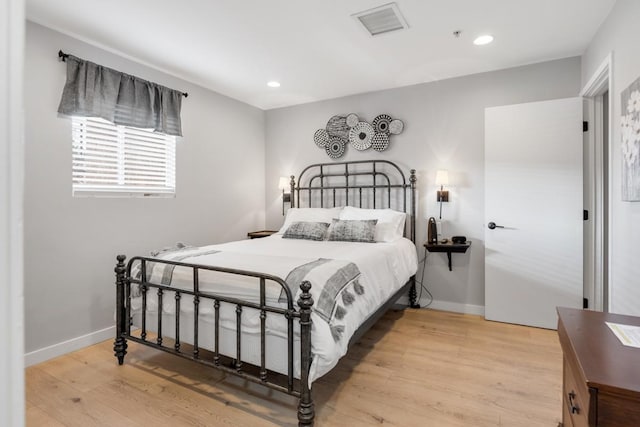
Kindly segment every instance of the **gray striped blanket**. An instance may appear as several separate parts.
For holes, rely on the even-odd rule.
[[[360,281],[361,273],[357,265],[353,262],[341,260],[320,258],[312,261],[304,261],[290,269],[284,280],[294,298],[294,302],[298,299],[300,291],[299,287],[303,280],[307,280],[312,284],[311,293],[314,300],[313,311],[321,319],[329,324],[333,338],[337,342],[342,339],[344,328],[343,320],[348,313],[350,307],[358,297],[365,293],[365,287]],[[193,258],[209,255],[222,254],[220,250],[201,249],[179,244],[175,247],[152,253],[152,256],[164,260],[187,262],[196,262]],[[146,278],[148,282],[160,284],[167,286],[190,287],[190,283],[175,283],[174,272],[176,266],[168,264],[149,262],[146,268]],[[139,263],[131,274],[139,280],[141,274]],[[286,293],[282,289],[278,302],[286,303]],[[133,296],[139,295],[141,291],[137,289]],[[251,255],[257,259],[261,255]],[[274,274],[265,270],[264,273]],[[216,265],[223,268],[225,265]]]

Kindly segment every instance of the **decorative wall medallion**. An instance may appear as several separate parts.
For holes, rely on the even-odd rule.
[[[315,132],[314,137],[314,141],[318,147],[323,148],[324,148],[329,141],[330,138],[328,132],[324,129],[319,129]]]
[[[374,118],[372,124],[374,129],[376,133],[389,133],[389,126],[393,119],[389,115],[385,114],[381,114]]]
[[[389,135],[386,133],[377,133],[373,136],[372,141],[372,148],[375,150],[380,152],[386,150],[388,147],[390,142]]]
[[[348,138],[349,127],[347,124],[347,120],[345,116],[341,116],[335,115],[327,122],[326,129],[327,132],[330,137],[337,137],[341,139],[346,142]]]
[[[358,114],[352,113],[346,117],[346,122],[349,127],[353,127],[356,126],[359,121],[360,121],[357,115]]]
[[[403,130],[404,124],[401,120],[395,119],[390,122],[389,127],[389,132],[394,135],[400,134]]]
[[[376,116],[371,124],[360,119],[358,115],[353,112],[345,116],[337,115],[330,118],[326,125],[325,129],[318,129],[314,134],[314,141],[317,146],[324,149],[331,158],[336,159],[343,156],[349,142],[357,151],[363,151],[372,147],[376,151],[380,152],[388,149],[390,142],[390,135],[397,135],[403,131],[404,124],[401,120],[393,119],[389,114],[380,114]]]
[[[336,137],[332,137],[329,142],[325,147],[326,152],[330,157],[335,159],[343,156],[345,151],[346,146],[346,142],[340,138]]]
[[[373,126],[366,122],[358,122],[355,126],[350,129],[349,134],[349,141],[353,147],[357,150],[362,151],[367,149],[371,147],[371,139],[375,133]]]

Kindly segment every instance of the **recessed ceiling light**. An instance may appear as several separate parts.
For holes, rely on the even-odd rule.
[[[279,82],[275,81],[269,81],[267,84],[267,86],[274,88],[277,88],[281,86]]]
[[[490,43],[494,40],[493,36],[489,35],[481,35],[475,39],[473,43],[476,45],[485,45]]]

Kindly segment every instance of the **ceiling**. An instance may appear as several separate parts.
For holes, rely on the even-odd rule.
[[[371,37],[351,15],[390,2],[386,0],[170,0],[27,0],[27,16],[30,20],[260,108],[269,109],[366,92],[409,85],[561,58],[581,55],[614,4],[612,0],[395,0],[408,24],[409,29]],[[484,33],[492,34],[496,41],[486,46],[473,46],[473,38]],[[271,80],[280,81],[281,88],[270,88],[265,84]],[[452,35],[455,30],[463,31],[458,39]]]

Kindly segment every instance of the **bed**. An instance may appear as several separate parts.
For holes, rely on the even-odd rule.
[[[416,307],[415,273],[417,269],[415,241],[416,182],[415,170],[411,170],[408,178],[396,164],[384,160],[316,164],[305,168],[296,179],[291,176],[291,206],[281,230],[270,237],[199,247],[180,245],[147,256],[134,256],[125,264],[126,257],[118,254],[116,269],[116,336],[113,352],[122,365],[129,341],[152,347],[235,375],[297,397],[299,426],[313,426],[315,411],[311,392],[314,381],[331,370],[354,343],[403,295],[408,293],[410,306]]]

